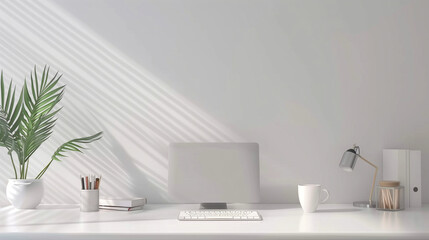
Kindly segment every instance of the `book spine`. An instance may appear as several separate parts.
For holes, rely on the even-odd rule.
[[[100,209],[110,210],[121,211],[129,211],[140,210],[144,208],[142,206],[138,207],[117,207],[103,206],[99,206]]]
[[[111,199],[100,199],[99,202],[100,205],[108,206],[123,207],[133,207],[145,205],[147,202],[147,200],[145,199],[136,200],[132,201],[117,200]]]

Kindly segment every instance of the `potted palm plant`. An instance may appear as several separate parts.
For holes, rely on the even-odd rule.
[[[43,196],[43,184],[42,177],[51,165],[53,161],[60,161],[70,151],[82,152],[84,145],[102,138],[102,132],[86,137],[73,139],[61,145],[53,154],[50,160],[40,173],[33,178],[28,178],[28,171],[32,156],[36,151],[51,135],[57,119],[56,114],[62,109],[56,106],[61,100],[64,93],[65,85],[57,86],[62,75],[57,72],[54,76],[49,77],[49,67],[45,66],[41,75],[37,74],[36,66],[35,66],[30,78],[29,84],[25,81],[19,95],[16,92],[16,88],[11,81],[8,87],[6,87],[3,79],[3,72],[1,72],[0,78],[0,147],[6,148],[14,171],[14,178],[9,179],[7,186],[6,193],[8,199],[13,206],[17,208],[34,208],[38,206]]]

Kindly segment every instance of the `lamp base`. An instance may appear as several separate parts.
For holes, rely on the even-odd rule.
[[[370,203],[369,201],[355,201],[357,202],[353,202],[353,206],[355,207],[364,208],[375,208],[376,206],[377,205],[373,202]]]

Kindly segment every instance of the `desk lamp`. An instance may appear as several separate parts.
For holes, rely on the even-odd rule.
[[[354,145],[353,149],[348,149],[343,155],[340,163],[339,166],[345,171],[351,172],[354,168],[358,157],[360,158],[370,165],[375,168],[375,172],[372,185],[371,192],[369,197],[369,201],[361,201],[353,202],[353,206],[357,207],[368,208],[374,208],[376,203],[372,201],[372,197],[378,169],[376,165],[370,162],[364,158],[360,155],[360,150],[359,146]]]

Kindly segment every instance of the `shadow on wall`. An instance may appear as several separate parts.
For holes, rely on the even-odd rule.
[[[65,74],[61,82],[67,84],[65,96],[62,102],[64,106],[53,135],[39,150],[34,156],[28,175],[33,176],[50,160],[50,155],[61,143],[77,136],[94,133],[102,129],[105,134],[102,140],[92,145],[85,155],[73,154],[61,163],[56,163],[45,173],[45,203],[61,203],[78,202],[79,194],[78,187],[79,173],[96,172],[103,174],[102,195],[123,196],[130,195],[145,196],[152,202],[167,202],[167,152],[169,143],[179,141],[243,141],[240,138],[170,89],[143,68],[134,63],[62,9],[49,1],[28,1],[3,1],[0,10],[0,30],[2,34],[0,41],[0,68],[4,70],[6,77],[16,74],[14,79],[21,79],[28,75],[35,63],[42,67],[45,63]],[[5,199],[6,178],[11,175],[12,169],[8,161],[0,161],[0,173],[4,179],[0,181],[0,201]],[[58,187],[58,179],[62,179],[61,188]],[[6,156],[3,150],[0,156]]]
[[[117,158],[121,160],[123,168],[127,169],[127,173],[131,181],[133,190],[135,195],[140,196],[146,196],[147,192],[152,192],[152,198],[159,199],[162,197],[161,193],[157,190],[155,186],[149,182],[145,174],[140,171],[136,162],[137,160],[130,156],[126,149],[118,142],[113,138],[111,138],[112,147],[112,151],[116,156]],[[160,188],[165,191],[166,187],[165,183],[161,186],[157,186],[157,188],[164,187]],[[145,188],[141,188],[140,186],[145,186]]]

